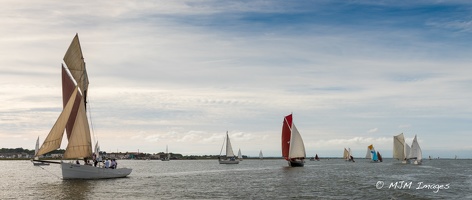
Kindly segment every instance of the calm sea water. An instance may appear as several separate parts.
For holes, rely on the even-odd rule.
[[[28,161],[0,161],[0,199],[288,199],[448,199],[472,199],[472,160],[425,160],[422,166],[400,164],[393,160],[387,159],[382,163],[372,163],[363,159],[357,159],[355,163],[347,162],[339,159],[316,161],[306,161],[305,167],[297,168],[289,168],[285,160],[245,160],[236,165],[220,165],[217,160],[168,161],[119,160],[119,167],[130,167],[134,170],[128,178],[100,180],[60,180],[61,171],[58,165],[35,167]]]

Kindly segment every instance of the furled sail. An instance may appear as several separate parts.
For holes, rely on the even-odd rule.
[[[66,105],[56,121],[54,125],[36,155],[37,156],[45,154],[57,149],[60,147],[62,141],[63,135],[67,122],[69,119],[70,114],[76,98],[77,96],[81,96],[78,93],[78,87],[76,87],[74,91],[70,97]]]

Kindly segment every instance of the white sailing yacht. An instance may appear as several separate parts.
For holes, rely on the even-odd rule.
[[[242,161],[243,159],[242,154],[240,148],[238,151],[238,157],[239,161]]]
[[[66,130],[68,143],[62,159],[73,159],[92,158],[92,144],[88,118],[86,114],[86,109],[89,80],[87,74],[78,35],[76,34],[69,47],[63,59],[65,63],[62,66],[62,81],[63,109],[57,120],[39,150],[35,156],[43,155],[59,148],[61,144],[64,133]],[[132,172],[132,169],[126,168],[121,168],[115,169],[95,167],[86,163],[83,165],[63,161],[59,162],[48,162],[51,163],[60,164],[62,171],[62,179],[100,179],[126,177]]]
[[[221,150],[220,152],[220,156],[218,158],[219,160],[219,164],[239,164],[239,160],[236,159],[232,149],[231,143],[228,134],[228,132],[226,132],[226,137]],[[224,158],[222,160],[221,155],[223,148],[225,143],[226,145],[226,153]]]
[[[168,147],[166,144],[166,156],[160,160],[164,161],[170,161],[170,154],[168,152]]]
[[[260,150],[259,155],[259,159],[262,160],[263,160],[263,155],[262,150]]]
[[[39,157],[37,156],[35,157],[34,157],[32,161],[34,166],[35,166],[49,165],[50,164],[46,162],[42,162],[34,161],[35,160],[39,160]],[[39,136],[38,136],[35,147],[35,154],[36,156],[39,149]]]
[[[412,162],[414,164],[418,165],[422,163],[422,151],[417,140],[417,137],[416,134],[413,140],[409,154],[409,158]]]

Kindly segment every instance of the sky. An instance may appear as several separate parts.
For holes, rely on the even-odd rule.
[[[372,144],[385,157],[392,157],[393,136],[404,132],[408,144],[416,134],[424,156],[472,158],[472,42],[472,4],[468,1],[296,1],[274,0],[227,1],[209,0],[143,1],[137,0],[61,2],[53,1],[20,1],[8,0],[0,2],[0,147],[33,149],[37,138],[44,140],[62,110],[61,67],[62,59],[73,37],[78,33],[89,77],[89,115],[94,141],[98,140],[103,151],[162,153],[168,144],[169,151],[186,155],[219,155],[227,130],[235,153],[239,148],[245,156],[258,156],[260,150],[267,156],[281,156],[281,133],[283,117],[292,113],[294,121],[304,141],[307,156],[329,156],[342,157],[343,149],[350,147],[354,157],[364,157],[368,145]]]

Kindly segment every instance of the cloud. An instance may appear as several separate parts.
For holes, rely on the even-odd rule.
[[[368,133],[374,133],[378,131],[378,128],[373,128],[369,130],[368,129]]]

